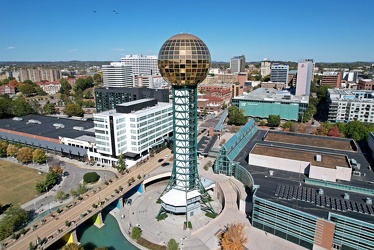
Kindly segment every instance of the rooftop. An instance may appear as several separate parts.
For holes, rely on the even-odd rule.
[[[61,137],[76,138],[84,135],[95,136],[92,132],[86,130],[93,128],[94,125],[92,121],[88,121],[65,118],[54,117],[52,116],[32,115],[22,116],[22,120],[13,120],[13,118],[8,118],[2,119],[2,122],[0,124],[0,128],[29,134],[43,136],[49,138],[58,139]],[[64,127],[57,128],[53,124],[62,124]],[[40,121],[40,124],[36,123],[28,122],[31,120]],[[79,127],[84,129],[82,130],[77,130],[73,127]]]
[[[361,176],[356,176],[352,175],[351,182],[339,181],[336,183],[362,188],[373,189],[374,174],[372,169],[367,166],[374,165],[374,163],[371,157],[371,153],[367,153],[368,148],[360,148],[359,146],[357,151],[337,149],[332,146],[326,147],[321,147],[319,136],[299,134],[295,134],[289,137],[288,133],[258,130],[253,136],[251,140],[244,146],[242,151],[236,156],[234,160],[247,169],[251,174],[254,180],[254,184],[259,186],[255,195],[273,202],[311,214],[321,218],[327,219],[328,212],[333,212],[371,223],[374,223],[374,216],[370,215],[370,210],[374,212],[374,206],[369,207],[365,203],[367,197],[374,198],[373,196],[347,191],[338,190],[333,188],[306,184],[304,180],[308,178],[306,175],[292,172],[256,166],[247,164],[248,155],[258,143],[265,146],[260,153],[269,154],[269,152],[275,152],[282,148],[289,148],[290,151],[283,152],[282,158],[299,157],[306,152],[310,152],[314,156],[317,154],[326,155],[336,154],[339,155],[346,155],[350,159],[354,158],[357,162],[361,164]],[[338,138],[330,138],[326,137],[326,141],[321,142],[326,143],[336,140],[344,143],[344,139]],[[350,197],[349,201],[343,199],[344,193],[348,193]],[[284,142],[283,136],[289,140],[292,139],[298,143],[294,145],[292,141]],[[273,134],[282,135],[281,139],[275,140]],[[324,194],[319,196],[318,192],[319,188],[324,189]],[[284,191],[282,194],[275,195],[280,188]],[[274,170],[273,175],[270,175],[270,170]],[[266,140],[267,137],[272,139],[272,141]],[[297,149],[300,153],[295,153]],[[313,143],[310,141],[318,141]]]
[[[278,90],[271,88],[272,89],[260,88],[248,93],[244,94],[236,97],[232,99],[238,100],[242,100],[263,101],[268,101],[294,103],[308,103],[309,101],[309,96],[297,96],[291,95],[290,91],[282,90]]]

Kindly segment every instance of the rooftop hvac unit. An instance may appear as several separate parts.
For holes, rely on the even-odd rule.
[[[11,120],[16,121],[22,121],[24,119],[19,117],[15,117]]]
[[[316,155],[316,160],[317,162],[321,162],[321,157],[322,159],[321,155],[316,154],[318,155]]]
[[[318,193],[320,195],[324,195],[324,190],[321,188],[319,188]]]
[[[74,130],[83,131],[84,129],[84,127],[76,126],[73,127]]]
[[[269,170],[269,175],[272,176],[274,175],[274,170]]]
[[[344,193],[344,200],[349,200],[350,198],[349,194],[348,193]]]
[[[372,198],[367,197],[366,200],[366,204],[368,205],[372,205]]]
[[[65,128],[65,126],[63,124],[59,123],[54,123],[53,125],[56,129]]]

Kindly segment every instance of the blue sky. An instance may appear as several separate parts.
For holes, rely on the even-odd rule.
[[[374,0],[297,0],[237,0],[226,1],[196,0],[183,1],[173,0],[89,0],[2,0],[0,20],[2,30],[0,40],[0,61],[41,61],[100,60],[118,61],[126,54],[135,54],[156,55],[165,40],[178,33],[191,33],[201,38],[209,47],[212,59],[216,61],[228,61],[232,56],[245,55],[247,61],[259,61],[266,57],[271,60],[296,61],[306,58],[312,58],[317,62],[327,62],[374,61]]]

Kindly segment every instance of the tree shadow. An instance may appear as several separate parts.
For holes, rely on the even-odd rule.
[[[8,208],[13,206],[12,203],[10,203],[0,206],[0,215],[4,213]]]

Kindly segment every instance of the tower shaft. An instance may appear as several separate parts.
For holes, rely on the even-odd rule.
[[[174,152],[173,169],[171,179],[168,186],[168,189],[172,188],[183,191],[199,190],[199,184],[200,184],[197,165],[197,90],[196,86],[173,86],[172,90],[173,98],[173,118],[174,124],[173,128]]]

